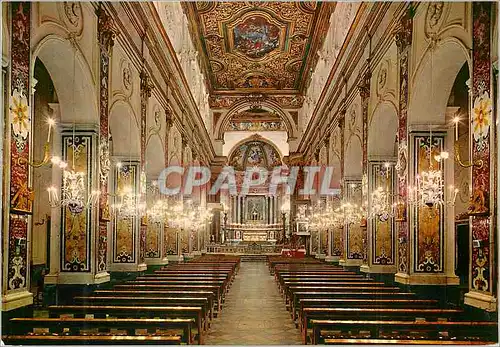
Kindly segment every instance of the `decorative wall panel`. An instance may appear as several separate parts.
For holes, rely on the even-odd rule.
[[[113,224],[113,263],[136,263],[136,253],[135,249],[136,245],[136,231],[138,227],[138,222],[137,218],[130,218],[121,216],[117,214]],[[126,186],[130,186],[136,195],[138,192],[138,178],[137,176],[139,163],[124,163],[121,167],[115,170],[114,189],[115,192],[121,192]]]
[[[345,226],[347,240],[346,238],[346,248],[347,259],[362,259],[363,253],[363,231],[359,223],[353,223]],[[356,204],[357,206],[361,206],[362,193],[361,188],[361,180],[348,180],[344,180],[344,189],[346,193],[346,199],[353,204]]]
[[[146,239],[146,252],[145,254],[146,258],[161,258],[161,229],[163,228],[163,224],[159,222],[155,221],[149,221],[147,226]]]
[[[309,72],[313,70],[317,59],[312,58],[319,47],[318,43],[327,29],[330,11],[328,3],[304,2],[194,2],[184,4],[192,29],[191,37],[198,45],[211,92],[265,90],[266,92],[281,91],[296,93],[302,91]]]
[[[371,219],[372,237],[371,241],[372,253],[372,264],[381,265],[391,265],[395,263],[395,237],[394,233],[395,231],[394,218],[389,216],[379,216],[379,217]],[[376,162],[370,161],[370,177],[371,191],[373,191],[379,187],[383,188],[390,194],[394,194],[394,167],[392,164],[388,169],[383,162]],[[392,195],[388,197],[388,204],[392,207],[394,200]]]
[[[472,6],[473,12],[473,54],[472,89],[473,109],[471,122],[472,144],[472,155],[475,160],[483,160],[482,167],[474,166],[472,170],[472,198],[469,213],[472,217],[472,239],[480,241],[481,246],[472,248],[471,272],[472,278],[470,290],[494,293],[494,286],[496,282],[493,277],[494,266],[491,266],[495,251],[489,248],[493,238],[490,205],[490,201],[494,192],[491,187],[493,181],[492,174],[491,157],[495,155],[493,148],[495,128],[493,104],[492,99],[491,33],[493,24],[492,19],[492,3],[484,2],[474,2]]]
[[[10,118],[8,123],[10,140],[10,209],[8,231],[7,237],[8,241],[7,257],[7,290],[14,290],[28,287],[28,228],[29,220],[28,215],[32,213],[33,193],[29,183],[29,177],[30,171],[27,162],[30,158],[31,130],[31,118],[29,101],[31,88],[29,75],[30,67],[31,6],[30,2],[14,2],[10,4],[12,24],[11,31],[11,57]]]
[[[91,231],[92,226],[91,213],[90,209],[75,208],[71,206],[62,208],[61,219],[61,271],[66,272],[87,272],[91,271]],[[77,172],[81,172],[84,174],[85,186],[87,192],[91,192],[93,176],[92,163],[93,158],[92,151],[94,144],[94,138],[91,134],[87,134],[66,132],[62,134],[62,157],[64,161],[68,163],[68,169]]]
[[[442,272],[444,266],[443,262],[444,254],[444,207],[441,205],[435,205],[431,207],[414,205],[412,211],[413,225],[415,226],[414,243],[414,252],[415,256],[414,269],[415,272],[425,272],[429,273]],[[433,158],[444,150],[444,135],[432,134],[432,138],[429,134],[421,135],[412,135],[413,145],[413,183],[416,187],[417,182],[416,177],[431,168],[438,170],[442,170],[444,179],[444,171],[443,162],[438,162]],[[432,154],[430,154],[430,145],[432,149]]]
[[[164,254],[167,255],[178,255],[177,238],[177,230],[173,228],[167,227],[165,227],[165,231],[164,236],[165,237],[164,244]]]

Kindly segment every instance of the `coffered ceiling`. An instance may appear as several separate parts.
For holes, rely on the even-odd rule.
[[[332,5],[328,3],[314,2],[285,2],[247,1],[245,2],[184,2],[183,6],[190,23],[191,35],[200,53],[202,65],[208,81],[211,95],[232,95],[257,93],[270,94],[303,94],[307,78],[317,61],[316,54],[327,29],[330,12]]]

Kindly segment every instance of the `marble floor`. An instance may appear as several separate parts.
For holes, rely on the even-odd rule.
[[[281,297],[274,279],[270,274],[266,262],[242,262],[240,269],[230,289],[220,316],[215,318],[205,340],[205,344],[212,345],[294,345],[301,344],[299,329],[296,329]]]

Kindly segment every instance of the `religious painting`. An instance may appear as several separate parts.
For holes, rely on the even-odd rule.
[[[265,219],[265,209],[266,205],[265,196],[247,196],[245,200],[246,206],[246,211],[245,215],[246,221],[252,223],[252,222],[263,223]]]
[[[148,258],[160,258],[160,237],[162,225],[160,222],[155,221],[147,224],[146,237],[146,251],[145,256]]]
[[[209,6],[202,2],[181,2],[190,24],[190,34],[195,46],[200,47],[201,57],[210,89],[216,92],[236,90],[250,91],[258,88],[268,93],[285,91],[291,94],[301,94],[318,60],[308,58],[314,56],[319,49],[329,24],[331,6],[326,3],[315,3],[314,7],[302,2],[227,2],[221,1]],[[218,98],[217,104],[227,107],[230,103],[226,97]]]
[[[383,214],[370,220],[372,231],[372,260],[373,264],[382,265],[390,265],[394,264],[394,242],[395,238],[394,233],[394,218],[387,214]],[[388,194],[386,202],[388,208],[392,208],[394,200],[392,195],[394,191],[394,165],[386,167],[384,162],[369,162],[369,170],[371,177],[371,186],[370,188],[372,192],[380,187]]]
[[[414,207],[414,211],[415,235],[415,252],[416,256],[415,267],[415,272],[423,272],[427,273],[442,272],[443,268],[444,215],[444,210],[442,205],[423,206],[419,205]],[[444,135],[432,134],[432,137],[427,134],[425,135],[415,135],[413,139],[415,163],[414,164],[414,184],[417,184],[416,176],[431,169],[442,171],[444,181],[444,170],[442,162],[437,162],[434,157],[444,150]]]
[[[235,171],[244,171],[248,167],[263,167],[271,169],[282,164],[281,157],[277,150],[271,145],[266,142],[255,140],[250,140],[237,146],[229,156],[228,165],[233,167]]]
[[[276,25],[270,23],[268,19],[260,15],[256,15],[248,18],[233,28],[234,48],[245,55],[250,58],[262,58],[268,53],[274,50],[279,46],[280,30]]]
[[[68,272],[83,272],[90,271],[90,258],[91,210],[81,205],[75,204],[71,204],[62,208],[62,215],[61,253],[62,257],[61,271]],[[83,174],[80,177],[81,188],[88,192],[92,192],[92,169],[91,165],[92,159],[92,135],[77,134],[68,134],[62,135],[63,151],[62,156],[64,161],[68,163],[68,169],[63,172],[63,189],[65,184],[67,184],[65,178],[71,171]],[[65,199],[64,194],[61,194],[61,199]]]
[[[114,248],[114,262],[123,263],[135,263],[135,253],[134,253],[137,222],[136,218],[133,218],[122,216],[118,213],[115,219],[114,226],[115,247]],[[137,191],[137,175],[138,163],[128,163],[123,165],[119,168],[117,168],[115,179],[115,192],[119,194],[126,187],[131,187],[134,192]]]
[[[249,148],[248,153],[247,159],[247,163],[253,166],[258,166],[263,163],[264,159],[264,154],[261,146],[258,146],[254,145]]]

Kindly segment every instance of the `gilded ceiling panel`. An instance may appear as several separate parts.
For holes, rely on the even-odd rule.
[[[245,2],[187,2],[183,4],[190,22],[191,35],[201,53],[202,64],[208,77],[211,94],[234,94],[259,92],[269,94],[295,94],[303,92],[306,78],[316,61],[315,54],[321,43],[322,35],[327,28],[330,8],[328,3],[314,2],[271,2],[249,1]]]

